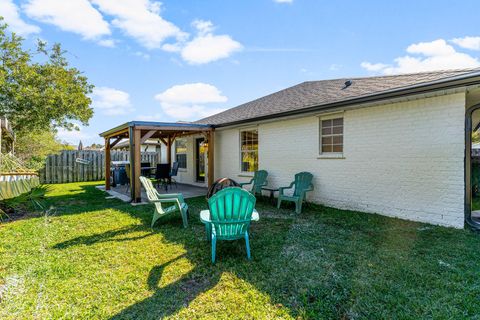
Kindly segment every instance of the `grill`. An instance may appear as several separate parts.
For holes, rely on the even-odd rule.
[[[232,179],[228,178],[221,178],[217,180],[210,186],[210,187],[207,193],[207,199],[208,199],[221,190],[230,187],[240,187],[239,183],[238,183]]]

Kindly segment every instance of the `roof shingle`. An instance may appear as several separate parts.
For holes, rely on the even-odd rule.
[[[223,125],[266,116],[279,115],[286,112],[305,109],[314,106],[321,106],[371,95],[397,89],[407,88],[411,86],[422,84],[468,74],[480,69],[464,69],[462,70],[450,70],[388,76],[381,76],[358,78],[346,78],[329,80],[313,81],[307,81],[246,103],[195,122],[200,124]],[[352,80],[352,84],[344,89],[346,80]]]

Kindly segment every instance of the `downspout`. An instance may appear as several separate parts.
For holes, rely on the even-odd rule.
[[[471,160],[472,150],[472,115],[475,110],[480,109],[480,104],[477,104],[467,109],[466,113],[465,122],[465,147],[464,170],[465,175],[464,182],[465,182],[464,209],[465,223],[470,227],[475,230],[480,230],[480,223],[472,219],[472,183],[471,174],[472,164]]]

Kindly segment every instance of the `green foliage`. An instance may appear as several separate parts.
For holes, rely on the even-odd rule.
[[[54,131],[47,130],[45,131],[36,131],[22,132],[17,136],[15,149],[17,157],[24,163],[26,167],[32,170],[37,170],[43,167],[45,159],[50,154],[54,154],[58,153],[62,150],[71,150],[75,149],[71,146],[58,140]]]
[[[54,44],[50,49],[45,42],[38,41],[37,50],[33,53],[22,48],[23,39],[15,34],[7,33],[5,24],[0,19],[0,115],[6,116],[11,122],[15,132],[20,135],[24,132],[50,131],[58,127],[70,129],[75,129],[74,119],[86,125],[93,114],[93,110],[90,106],[91,101],[87,94],[92,92],[93,86],[89,84],[86,77],[76,68],[70,67],[59,44]]]
[[[256,204],[261,220],[251,225],[252,261],[245,259],[245,244],[242,240],[219,243],[217,249],[219,259],[213,267],[209,258],[210,249],[199,216],[200,210],[208,208],[204,196],[186,200],[190,209],[189,229],[179,228],[179,214],[152,229],[150,225],[154,205],[135,206],[113,199],[105,199],[105,194],[95,188],[96,183],[55,184],[47,193],[45,204],[52,214],[3,224],[0,228],[0,319],[6,319],[61,319],[65,318],[86,319],[476,319],[480,313],[478,276],[480,243],[478,234],[465,230],[458,230],[357,212],[339,210],[308,204],[301,215],[292,214],[292,207],[280,211],[261,199]]]
[[[480,141],[480,133],[477,129],[477,131],[473,131],[472,134],[472,143],[479,143]]]

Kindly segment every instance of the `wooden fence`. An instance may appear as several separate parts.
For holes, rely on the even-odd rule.
[[[105,153],[102,151],[75,151],[65,150],[57,154],[49,155],[46,160],[45,167],[39,171],[40,183],[60,183],[90,181],[96,181],[105,179]],[[155,152],[141,152],[141,162],[150,162],[153,167],[159,162],[159,154]],[[111,157],[112,161],[129,161],[129,151],[111,151]]]

